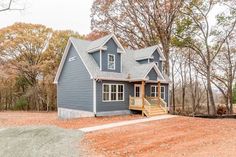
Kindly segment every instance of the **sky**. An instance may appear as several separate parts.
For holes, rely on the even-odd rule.
[[[26,8],[22,11],[9,11],[0,13],[0,29],[7,26],[11,25],[16,22],[22,22],[38,24],[42,24],[57,30],[62,30],[69,29],[80,33],[81,34],[86,34],[90,33],[90,23],[91,19],[90,17],[92,4],[93,0],[13,0],[18,3],[14,5],[13,4],[13,8]],[[211,12],[209,16],[210,21],[210,25],[214,25],[216,21],[215,21],[214,17],[217,13],[223,11],[222,7],[216,6]],[[0,0],[0,3],[10,1],[8,0]]]
[[[90,19],[91,21],[90,15],[90,11],[92,4],[93,0],[16,0],[21,2],[12,7],[15,8],[26,8],[22,11],[9,11],[0,13],[0,28],[2,28],[11,25],[16,22],[22,22],[38,24],[42,24],[54,29],[58,30],[62,30],[69,29],[80,33],[81,34],[86,34],[90,33]],[[8,1],[6,0],[0,0],[0,1]]]

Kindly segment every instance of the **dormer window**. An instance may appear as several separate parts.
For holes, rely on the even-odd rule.
[[[115,55],[111,54],[108,54],[108,69],[113,70],[115,70]]]

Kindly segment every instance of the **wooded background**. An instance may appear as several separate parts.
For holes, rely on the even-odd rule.
[[[92,32],[87,35],[81,35],[70,30],[58,31],[39,24],[16,23],[0,30],[0,110],[31,110],[46,111],[56,110],[56,88],[53,81],[67,42],[69,37],[74,37],[87,40],[94,40],[111,32],[114,32],[125,47],[136,49],[158,44],[162,49],[165,56],[169,62],[166,62],[163,71],[172,79],[171,90],[171,112],[177,112],[194,114],[200,112],[207,114],[215,115],[219,104],[221,104],[226,107],[228,113],[233,113],[233,103],[236,103],[236,86],[235,82],[236,62],[236,31],[235,27],[236,23],[236,4],[234,0],[227,0],[223,1],[217,0],[107,0],[95,0],[91,9],[91,18]],[[220,7],[223,8],[223,12],[218,11]]]

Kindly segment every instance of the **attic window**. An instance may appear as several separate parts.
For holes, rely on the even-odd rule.
[[[115,70],[115,55],[111,54],[108,54],[108,69],[113,70]]]

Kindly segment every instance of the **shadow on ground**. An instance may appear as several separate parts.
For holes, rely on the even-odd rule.
[[[0,128],[0,156],[9,157],[66,157],[79,157],[79,144],[82,137],[83,133],[77,130],[68,130],[56,127],[50,126],[33,126],[29,127],[24,127],[4,128]]]

